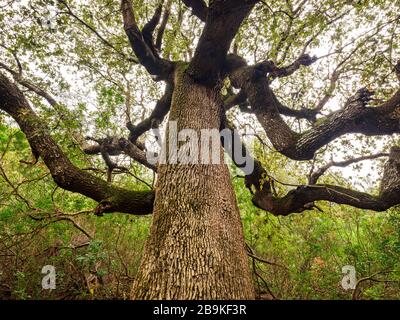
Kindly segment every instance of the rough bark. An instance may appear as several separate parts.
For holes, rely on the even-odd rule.
[[[232,41],[236,34],[242,22],[251,11],[257,1],[250,0],[246,1],[240,0],[216,0],[211,2],[210,6],[207,11],[206,23],[195,52],[194,56],[189,65],[188,72],[193,78],[207,85],[214,86],[221,78],[221,73],[226,61],[226,56]]]
[[[254,291],[245,248],[240,217],[227,166],[223,162],[219,164],[163,164],[159,166],[151,233],[145,248],[140,269],[132,290],[132,297],[136,299],[249,299],[254,298]],[[176,71],[175,86],[169,120],[178,121],[178,130],[184,128],[194,129],[199,134],[201,129],[219,129],[223,105],[217,89],[213,89],[195,83],[186,72]],[[222,149],[219,150],[222,158]]]

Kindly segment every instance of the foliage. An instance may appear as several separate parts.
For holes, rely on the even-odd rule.
[[[25,92],[35,110],[51,129],[52,135],[74,163],[81,168],[91,168],[99,177],[106,178],[105,166],[100,156],[89,157],[82,152],[83,137],[127,136],[126,121],[137,123],[148,116],[163,91],[162,84],[154,82],[132,56],[122,25],[118,5],[115,1],[68,1],[35,0],[31,1],[0,1],[0,61],[17,71],[20,61],[24,78],[51,94],[59,102],[55,108],[32,92]],[[111,299],[128,297],[132,281],[139,266],[140,257],[152,218],[117,214],[98,217],[93,214],[94,202],[79,195],[59,190],[41,160],[35,165],[30,164],[32,155],[24,135],[9,118],[0,113],[0,298],[21,299]],[[278,0],[259,3],[234,40],[237,52],[253,63],[269,58],[279,66],[291,64],[304,50],[318,56],[318,61],[308,68],[303,68],[290,77],[276,80],[272,85],[280,99],[293,109],[312,108],[325,96],[329,98],[321,116],[338,109],[358,88],[365,86],[375,90],[377,99],[389,98],[396,86],[392,68],[399,57],[399,1],[385,0],[341,1],[296,1]],[[341,268],[346,264],[355,265],[358,279],[382,272],[375,278],[381,281],[366,281],[361,284],[360,299],[400,299],[400,212],[397,207],[381,214],[328,203],[318,203],[319,209],[286,217],[276,217],[254,207],[237,169],[232,168],[233,181],[243,222],[246,241],[256,255],[273,263],[255,262],[254,278],[261,293],[269,290],[279,299],[351,299],[352,292],[343,290],[340,284],[342,277]],[[262,145],[255,143],[254,153],[273,176],[277,193],[283,194],[298,184],[303,184],[312,166],[321,167],[332,159],[359,155],[377,150],[385,151],[398,141],[398,137],[370,137],[358,135],[345,135],[322,150],[313,161],[300,163],[288,160],[271,150],[271,144]],[[187,61],[192,58],[202,25],[180,1],[171,1],[171,12],[163,42],[163,55],[172,59]],[[382,168],[382,160],[354,164],[349,172],[331,170],[322,180],[377,191],[377,178]],[[133,189],[148,189],[154,179],[150,172],[122,155],[114,159],[129,169],[132,175],[113,175],[113,184]],[[228,116],[245,135],[261,134],[252,116],[240,114],[238,108],[233,108]],[[47,264],[55,265],[57,272],[57,289],[53,291],[42,290],[40,284],[42,278],[41,267]],[[159,1],[134,0],[139,26],[149,20]],[[303,120],[287,122],[300,131],[304,131],[310,124]],[[331,85],[334,72],[338,75],[337,81]],[[50,29],[46,24],[47,19],[53,21]]]

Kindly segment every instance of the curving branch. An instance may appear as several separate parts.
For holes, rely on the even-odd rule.
[[[135,143],[138,138],[144,133],[152,128],[157,128],[166,116],[170,109],[174,87],[173,82],[167,82],[164,94],[157,102],[155,107],[152,112],[150,116],[141,122],[134,126],[129,120],[127,124],[127,127],[130,132],[129,140],[134,143]]]
[[[10,52],[13,56],[18,67],[18,71],[16,71],[12,68],[1,62],[0,63],[0,67],[10,73],[14,80],[29,90],[33,91],[38,95],[45,99],[50,105],[54,107],[58,106],[57,101],[49,94],[43,89],[24,79],[23,74],[23,70],[22,65],[20,61],[16,52],[12,50],[1,44],[0,46]]]
[[[162,9],[162,2],[156,9],[152,18],[146,23],[142,29],[142,32],[143,38],[145,42],[151,50],[155,56],[158,56],[158,53],[156,49],[153,37],[153,34],[156,27],[159,23],[161,17]]]
[[[277,108],[278,112],[282,115],[290,117],[293,117],[297,119],[305,119],[313,123],[318,119],[316,117],[319,112],[318,110],[314,109],[303,108],[298,110],[290,108],[282,104],[280,101],[276,100]],[[230,110],[234,106],[238,105],[240,110],[245,113],[254,113],[250,105],[246,94],[244,90],[240,90],[238,94],[234,94],[228,95],[224,102],[224,107],[226,111]]]
[[[15,52],[12,53],[17,63],[18,67],[18,73],[11,68],[1,62],[0,63],[0,68],[1,68],[9,72],[12,76],[15,82],[16,82],[27,89],[33,92],[47,101],[48,104],[53,107],[61,119],[65,119],[67,117],[61,105],[53,96],[43,89],[35,84],[27,80],[23,77],[23,73],[22,66]],[[84,140],[80,132],[76,130],[71,130],[71,134],[78,143],[80,146]],[[38,155],[34,154],[35,159],[34,164],[38,159]]]
[[[245,145],[241,139],[239,134],[234,125],[225,117],[222,120],[221,127],[224,129],[228,129],[231,134],[230,141],[234,141],[236,143],[226,143],[225,139],[221,139],[221,143],[223,147],[232,160],[236,167],[241,168],[247,163],[251,162],[255,165],[252,171],[244,176],[245,180],[245,185],[253,195],[258,192],[262,192],[262,190],[271,192],[271,182],[268,178],[268,174],[262,165],[260,161],[252,157],[250,152]],[[241,164],[235,156],[238,153],[233,149],[238,146],[237,142],[240,142],[240,148],[241,154],[245,156],[245,163],[241,158]]]
[[[376,159],[382,157],[388,157],[389,155],[390,154],[381,152],[376,154],[363,156],[342,161],[332,161],[321,167],[309,175],[308,183],[311,184],[316,184],[318,180],[329,168],[334,167],[345,167],[351,164],[362,161]]]
[[[271,80],[278,77],[290,76],[302,66],[307,66],[315,62],[317,58],[305,54],[301,56],[294,62],[288,66],[278,67],[271,61],[267,60],[260,63],[254,66],[254,76],[261,77],[268,75]],[[315,122],[320,111],[319,107],[311,109],[307,108],[302,108],[298,110],[290,108],[281,103],[278,99],[274,97],[274,102],[279,113],[285,116],[292,117],[299,119],[306,119],[311,122]],[[246,90],[242,89],[235,97],[231,94],[225,101],[225,109],[227,110],[236,105],[239,105],[241,112],[254,113],[249,102]],[[240,69],[245,68],[247,65],[246,61],[241,57],[236,54],[228,54],[225,66],[225,72],[234,77]]]
[[[54,180],[58,186],[66,190],[79,193],[99,202],[96,212],[100,214],[104,212],[122,212],[140,215],[152,213],[154,194],[152,191],[132,191],[113,186],[106,182],[76,167],[67,157],[50,135],[47,128],[41,119],[37,116],[20,90],[6,77],[0,73],[0,109],[4,111],[14,119],[24,133],[32,149],[41,157],[48,168]]]
[[[256,116],[274,147],[277,151],[294,160],[308,160],[312,159],[316,151],[333,140],[347,133],[362,133],[366,135],[386,135],[400,132],[400,90],[384,103],[376,107],[367,107],[373,93],[364,88],[359,90],[354,96],[349,99],[341,110],[332,113],[324,118],[317,121],[312,128],[300,134],[294,131],[289,127],[281,116],[279,111],[280,103],[270,87],[269,82],[266,76],[270,71],[264,66],[259,64],[254,66],[244,66],[230,72],[230,78],[233,86],[246,92],[252,111]]]
[[[333,185],[319,184],[302,185],[288,192],[284,197],[277,197],[274,187],[274,180],[263,167],[261,163],[257,159],[253,159],[238,135],[233,129],[234,127],[225,119],[223,125],[225,128],[229,128],[235,135],[234,139],[241,142],[241,147],[248,161],[254,161],[254,170],[245,176],[245,185],[253,195],[252,200],[253,204],[259,208],[269,212],[275,215],[287,215],[317,208],[314,202],[322,200],[334,202],[340,204],[344,204],[359,208],[377,211],[383,211],[400,204],[400,147],[392,147],[389,154],[383,154],[363,157],[366,158],[371,158],[385,155],[390,157],[385,165],[379,193],[377,196]],[[223,146],[229,155],[233,155],[231,145],[225,145],[223,140],[222,142]],[[241,168],[243,164],[237,162],[234,156],[230,156],[238,168]]]
[[[238,92],[240,93],[235,94],[231,91],[224,100],[224,107],[225,111],[227,111],[234,107],[234,106],[239,105],[240,109],[245,111],[246,108],[248,108],[247,96],[245,92],[242,90]]]
[[[285,105],[283,105],[277,98],[275,101],[277,109],[280,114],[288,117],[292,117],[298,119],[305,119],[314,124],[317,120],[317,116],[319,112],[319,110],[315,108],[311,109],[307,108],[302,108],[297,110],[295,109],[290,108]]]
[[[380,279],[376,278],[376,276],[384,274],[396,273],[400,273],[400,270],[382,270],[384,271],[380,271],[376,272],[369,276],[359,279],[356,284],[352,294],[352,300],[358,300],[362,290],[361,289],[361,284],[366,281],[379,282],[387,282],[385,283],[392,282],[397,282],[399,281]]]
[[[106,39],[93,27],[81,18],[74,13],[71,8],[65,0],[59,0],[57,1],[64,5],[67,11],[65,13],[69,15],[90,31],[105,45],[111,49],[117,54],[124,59],[132,63],[137,63],[138,61],[137,60],[127,56],[126,55],[125,53],[119,50],[111,43]],[[61,12],[59,13],[63,13],[65,12]]]
[[[392,147],[390,152],[388,161],[386,162],[380,188],[379,194],[375,196],[364,192],[361,192],[338,186],[325,184],[319,184],[299,186],[297,188],[290,191],[283,197],[277,197],[273,195],[272,191],[267,188],[262,188],[256,192],[252,200],[253,204],[262,209],[270,212],[276,215],[286,215],[311,209],[315,207],[314,202],[322,200],[342,204],[349,205],[354,207],[376,211],[384,211],[392,207],[400,204],[400,147]],[[260,178],[259,181],[264,181]]]
[[[148,44],[145,39],[142,33],[139,29],[137,25],[132,5],[130,0],[121,0],[121,8],[124,25],[124,28],[132,48],[139,61],[152,76],[157,76],[157,80],[164,80],[169,78],[173,69],[174,64],[170,61],[160,58]],[[147,28],[151,31],[151,23]]]
[[[13,77],[15,81],[29,90],[30,90],[34,92],[38,95],[45,99],[50,105],[54,107],[58,105],[57,101],[49,94],[41,88],[26,80],[22,77],[22,70],[20,66],[19,71],[19,72],[14,71],[13,69],[4,64],[4,63],[0,62],[0,68],[1,68],[9,72]]]
[[[276,66],[272,61],[266,61],[260,64],[262,65],[269,71],[266,71],[270,74],[271,78],[286,77],[291,75],[298,70],[302,66],[309,66],[314,63],[317,59],[316,55],[312,57],[310,55],[306,54],[302,54],[301,56],[292,63],[287,66],[281,67]]]
[[[148,168],[156,172],[158,167],[148,162],[146,156],[145,152],[132,142],[124,138],[110,137],[99,139],[88,138],[86,139],[94,141],[98,144],[88,146],[82,150],[87,154],[92,155],[101,154],[106,163],[108,167],[117,167],[109,158],[109,156],[114,156],[119,155],[123,153],[127,155],[134,160]]]
[[[337,86],[337,81],[338,83],[339,77],[341,72],[335,70],[329,79],[329,84],[327,89],[324,95],[319,101],[315,109],[318,110],[322,110],[331,98]]]

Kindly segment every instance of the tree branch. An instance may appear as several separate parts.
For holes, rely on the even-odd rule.
[[[206,22],[207,15],[208,11],[208,8],[204,0],[183,0],[183,3],[187,6],[192,9],[192,13],[200,19],[201,21]]]
[[[151,50],[155,56],[158,56],[153,37],[153,34],[156,27],[159,23],[161,17],[162,7],[162,2],[156,9],[152,18],[146,23],[142,29],[142,32],[143,38],[145,42]]]
[[[332,161],[315,171],[310,174],[308,182],[310,184],[316,184],[318,180],[327,170],[333,166],[338,167],[345,167],[351,164],[362,161],[375,159],[381,157],[387,157],[390,155],[387,153],[378,153],[376,154],[363,156],[346,160],[337,162],[336,161]]]
[[[132,191],[112,186],[106,182],[74,166],[61,149],[51,137],[46,126],[30,107],[28,102],[16,85],[7,79],[4,75],[0,73],[0,109],[4,111],[14,119],[25,134],[28,141],[32,149],[41,157],[48,168],[54,180],[58,186],[68,191],[77,192],[90,198],[100,203],[97,213],[117,211],[141,215],[152,213],[154,193],[150,191]]]
[[[127,57],[125,53],[119,50],[112,44],[106,39],[94,28],[75,14],[70,7],[66,1],[62,0],[57,0],[66,7],[67,11],[66,13],[72,17],[76,20],[86,28],[93,32],[96,37],[104,44],[111,49],[120,56],[130,62],[137,63],[138,61],[130,57]]]
[[[283,197],[277,197],[274,188],[274,180],[269,175],[258,160],[252,158],[242,141],[240,146],[246,155],[247,161],[254,161],[254,170],[245,176],[245,185],[253,195],[252,203],[259,208],[277,215],[287,215],[297,212],[301,212],[315,208],[315,201],[323,200],[348,205],[359,208],[377,211],[383,211],[388,209],[393,206],[400,204],[400,147],[392,147],[389,154],[389,159],[385,164],[383,176],[381,183],[379,195],[375,196],[362,192],[356,191],[342,187],[332,185],[318,184],[299,186],[295,189],[290,191]],[[223,143],[225,149],[229,155],[235,155],[229,147]],[[230,128],[234,135],[233,126],[225,120],[224,127]],[[241,168],[243,164],[237,162],[234,156],[231,158],[237,167]],[[234,139],[240,139],[237,133]]]
[[[137,25],[132,5],[130,0],[121,0],[121,8],[124,25],[124,28],[132,48],[139,61],[146,69],[152,76],[157,76],[157,80],[163,80],[168,79],[173,69],[173,62],[160,58],[154,54],[153,50],[149,46],[146,42],[142,34]]]
[[[233,86],[245,91],[252,109],[274,147],[277,151],[294,160],[309,160],[313,158],[315,152],[320,148],[338,137],[347,133],[362,133],[366,135],[386,135],[400,132],[400,90],[389,100],[377,107],[366,107],[372,93],[364,88],[359,90],[354,96],[349,99],[341,110],[332,113],[325,118],[317,121],[314,127],[300,134],[292,130],[281,117],[279,111],[279,101],[271,89],[266,75],[269,71],[256,65],[249,67],[245,66],[231,72],[230,78]]]
[[[13,54],[17,62],[18,66],[18,72],[17,72],[0,62],[0,68],[2,68],[9,72],[13,77],[16,82],[41,97],[45,99],[48,103],[48,104],[52,106],[59,116],[63,121],[67,116],[61,105],[57,101],[53,96],[43,89],[27,80],[23,76],[23,72],[21,64],[15,52],[11,54]],[[80,132],[76,130],[71,130],[71,134],[75,139],[80,146],[84,140]],[[37,155],[34,155],[36,159]]]
[[[209,85],[214,85],[221,76],[226,59],[226,56],[232,41],[245,17],[249,14],[257,1],[230,0],[226,1],[220,0],[216,0],[211,2],[208,12],[205,26],[202,33],[193,58],[187,70],[189,75],[196,80]]]
[[[263,77],[268,75],[272,79],[279,77],[288,76],[292,74],[302,66],[307,66],[313,63],[316,58],[305,54],[288,66],[284,67],[276,67],[272,61],[264,61],[254,66],[254,72],[257,77]],[[288,107],[282,104],[278,99],[274,97],[274,102],[279,113],[286,116],[293,117],[297,119],[306,119],[311,122],[316,122],[316,117],[320,110],[316,108],[312,109],[304,108],[297,110]],[[239,93],[236,98],[230,97],[226,100],[225,105],[227,110],[237,104],[240,106],[241,111],[248,113],[254,113],[247,98],[246,90],[242,89]],[[247,66],[246,61],[241,57],[236,54],[228,54],[225,67],[228,74],[237,74],[238,70]],[[248,78],[247,81],[251,81]]]
[[[22,78],[22,69],[18,72],[15,71],[4,64],[0,62],[0,68],[2,68],[9,72],[13,77],[15,81],[16,81],[23,86],[30,90],[34,92],[38,95],[44,98],[53,107],[57,105],[56,101],[52,96],[42,89]]]
[[[174,91],[173,83],[168,81],[166,84],[164,95],[158,100],[155,107],[152,112],[150,116],[138,124],[134,126],[130,121],[127,123],[127,127],[130,132],[129,140],[134,143],[141,135],[147,131],[152,128],[157,128],[166,116],[170,109],[172,99],[173,89]]]
[[[157,171],[157,167],[147,161],[146,155],[144,151],[130,141],[124,138],[110,137],[101,139],[97,139],[89,138],[97,143],[97,145],[90,145],[83,149],[85,153],[90,155],[101,154],[106,163],[108,167],[113,167],[111,160],[107,157],[119,155],[123,153],[127,155],[137,162],[154,171]]]
[[[278,67],[271,61],[265,61],[259,64],[259,67],[264,67],[266,72],[270,74],[271,78],[284,77],[290,76],[302,66],[309,66],[317,60],[317,57],[315,56],[312,57],[307,54],[302,54],[301,56],[292,63],[290,65],[282,67]]]
[[[393,273],[399,273],[400,271],[398,270],[385,270],[383,271],[379,271],[369,276],[359,279],[356,284],[355,288],[352,294],[352,300],[357,300],[361,292],[361,284],[366,281],[383,282],[391,282],[391,280],[382,280],[374,278],[378,275]]]
[[[162,41],[166,26],[167,25],[170,13],[171,3],[172,5],[172,0],[168,0],[164,12],[160,26],[157,33],[156,41],[155,46],[156,48],[160,53],[162,45]]]
[[[277,215],[287,215],[294,212],[300,212],[314,208],[313,202],[321,200],[330,201],[340,204],[344,204],[363,209],[367,209],[375,211],[384,211],[393,206],[400,204],[400,147],[392,147],[389,156],[389,158],[385,165],[379,195],[375,196],[362,192],[356,191],[338,186],[322,184],[300,186],[295,189],[288,192],[286,196],[278,198],[273,196],[269,191],[263,191],[256,193],[253,199],[253,203],[258,207]]]

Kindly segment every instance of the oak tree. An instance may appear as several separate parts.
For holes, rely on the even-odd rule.
[[[316,202],[321,200],[376,211],[384,211],[400,203],[400,148],[396,140],[400,131],[400,66],[398,44],[399,36],[400,6],[392,1],[311,1],[210,0],[154,1],[43,1],[33,1],[3,1],[1,7],[0,109],[7,118],[11,117],[24,133],[32,150],[34,164],[42,160],[58,187],[95,200],[98,204],[93,212],[99,216],[116,212],[137,215],[152,214],[152,226],[132,292],[133,299],[253,299],[255,294],[239,212],[228,166],[223,164],[152,163],[147,159],[145,138],[151,129],[159,127],[164,121],[177,121],[178,130],[191,129],[200,135],[201,130],[232,128],[250,117],[258,127],[256,135],[274,151],[302,165],[307,162],[311,168],[303,184],[292,187],[286,194],[276,193],[274,174],[267,169],[263,160],[254,158],[254,170],[243,177],[255,206],[275,215],[303,214],[318,207]],[[346,166],[366,159],[386,158],[379,190],[375,194],[359,191],[349,186],[320,183],[320,179],[332,166]],[[345,137],[352,134],[368,145],[377,137],[386,137],[384,150],[339,160],[326,161],[316,168],[320,154],[335,153],[331,146],[338,141],[345,145]],[[129,171],[115,160],[122,154],[157,174],[156,185],[151,190],[130,190],[113,179],[115,173],[123,174]],[[106,179],[81,167],[59,143],[60,133],[74,142],[74,153],[102,159],[107,169]],[[140,117],[131,110],[141,93],[157,101],[148,115]],[[88,95],[85,99],[73,93],[64,74],[79,78],[79,85],[98,93],[98,99]],[[93,125],[86,122],[81,100],[92,102],[96,118]],[[219,143],[219,155],[227,147],[223,138]],[[52,124],[56,120],[66,124],[61,130]],[[170,139],[167,128],[164,139],[167,146]],[[241,165],[233,156],[232,160],[240,169]]]

